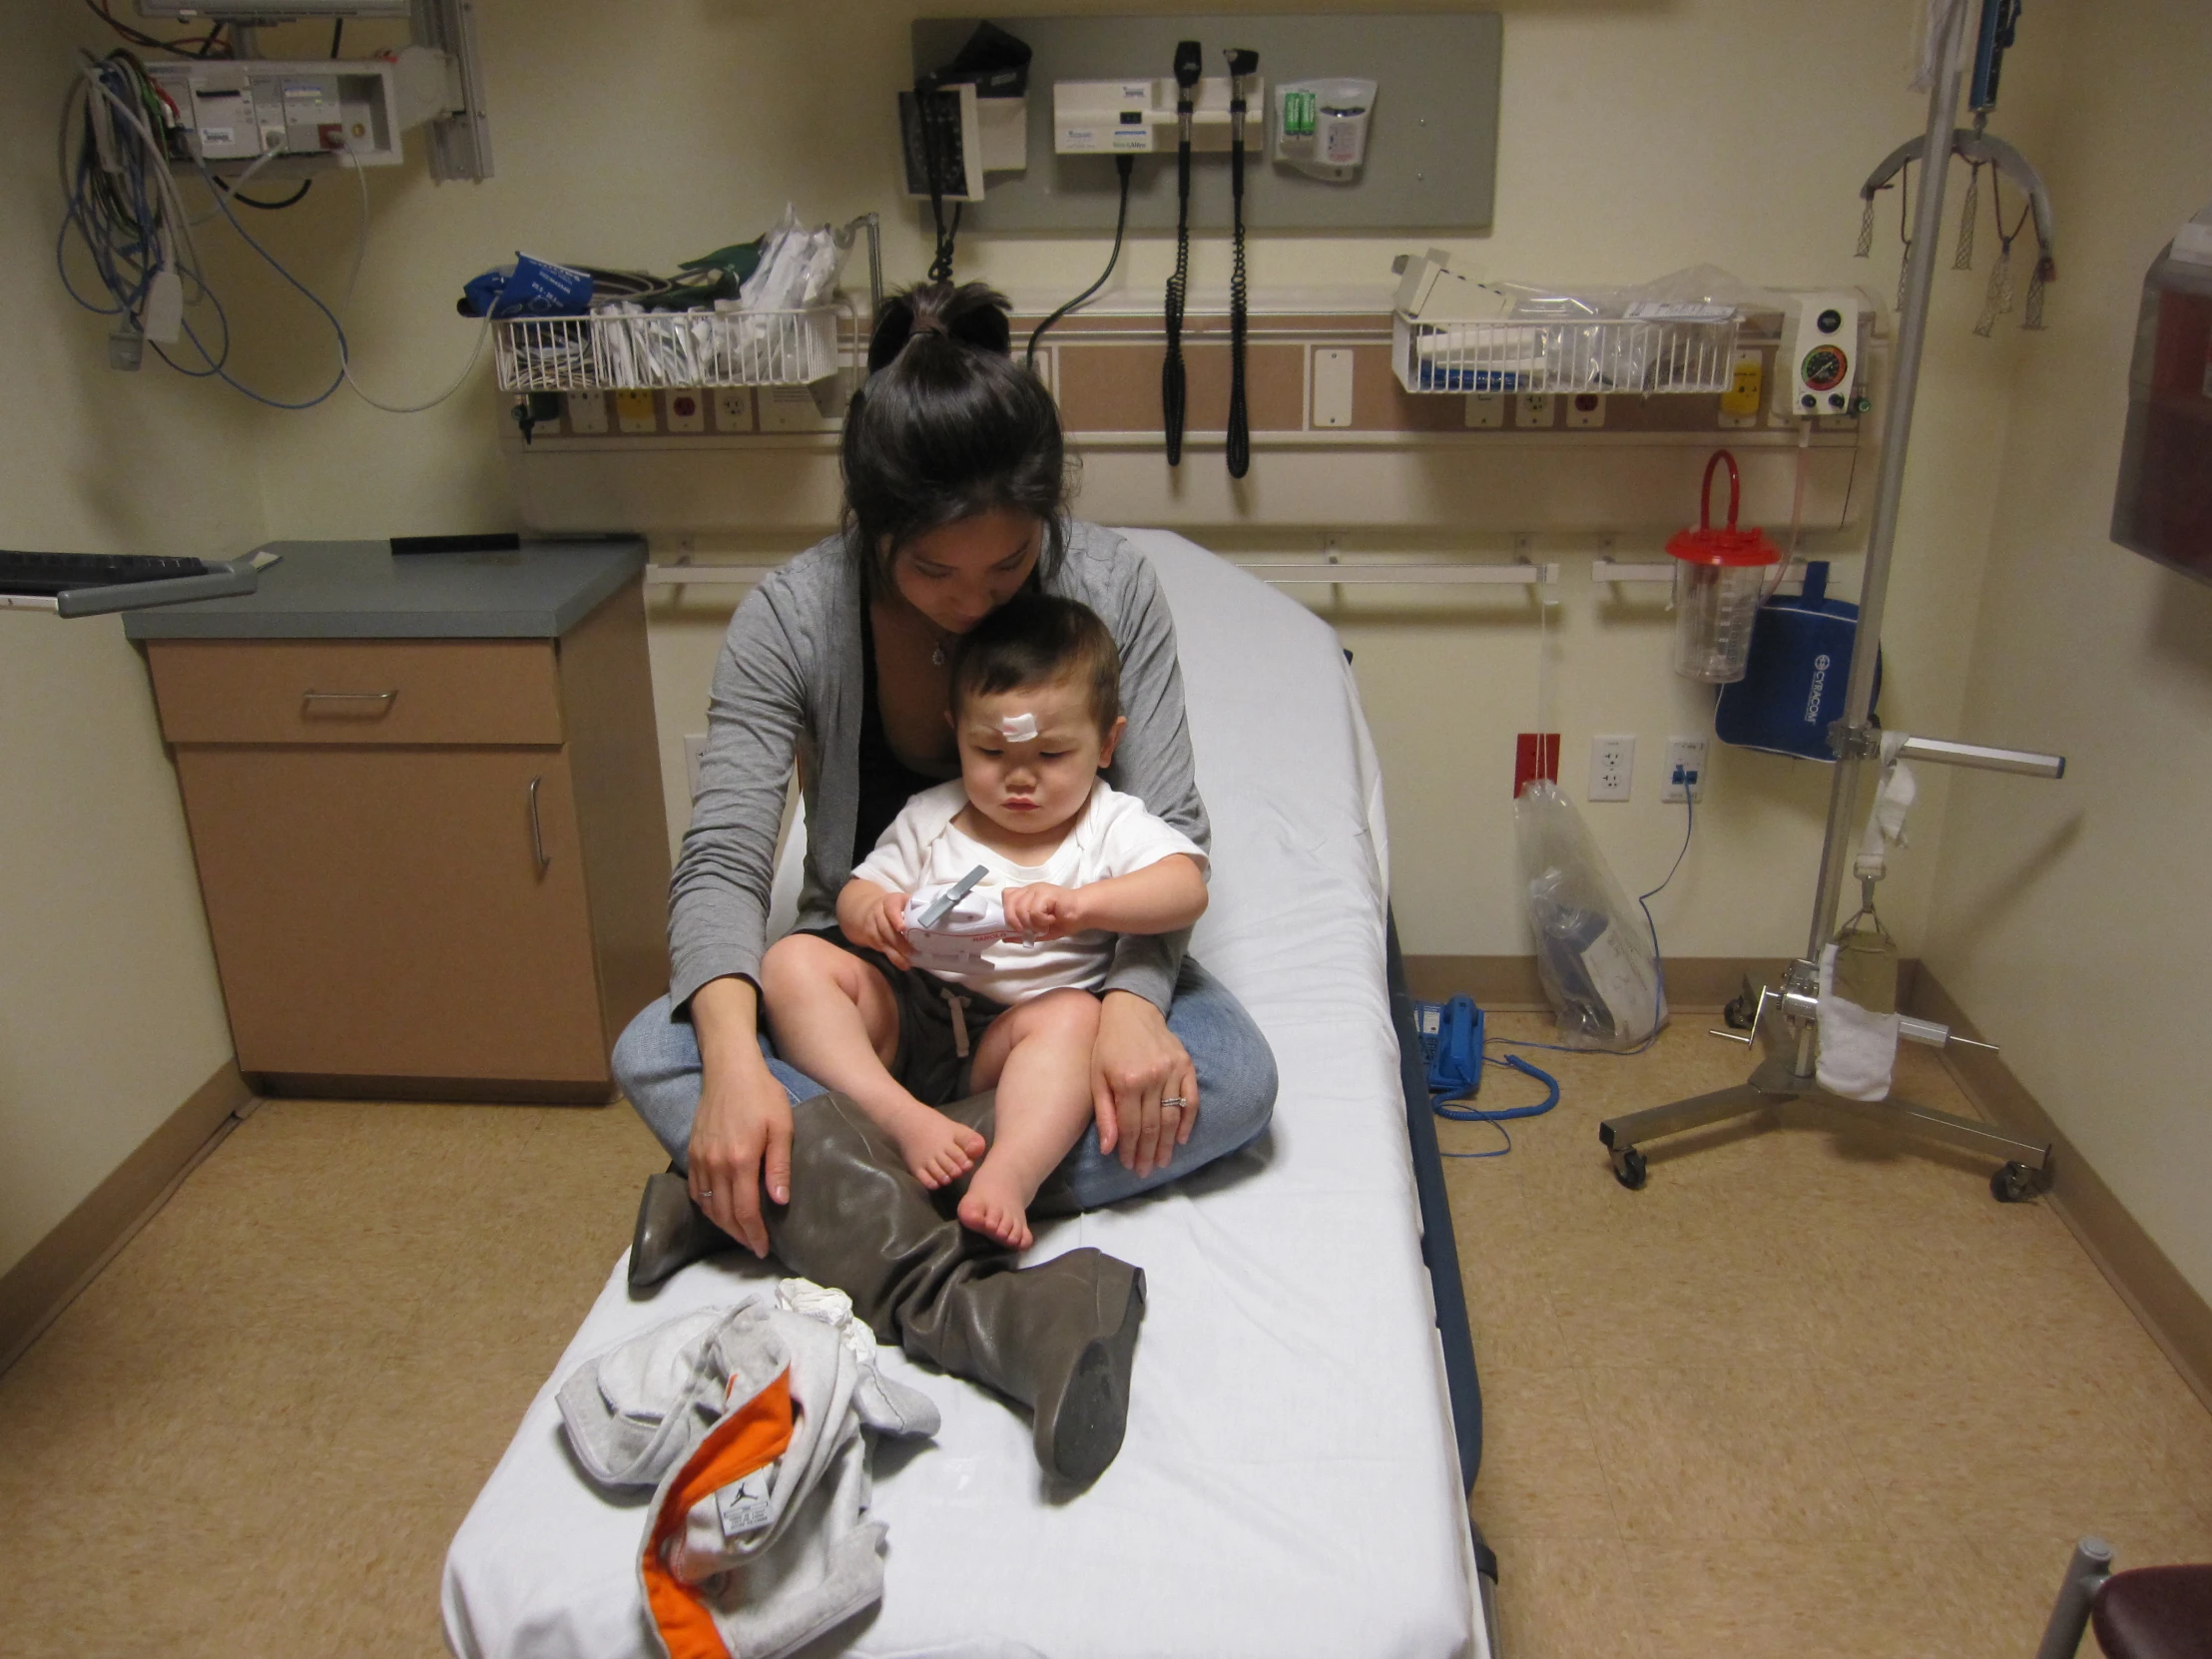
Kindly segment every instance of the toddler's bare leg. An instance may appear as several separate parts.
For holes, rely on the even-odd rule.
[[[871,964],[820,937],[794,933],[772,945],[763,962],[764,1005],[781,1058],[820,1082],[849,1097],[895,1142],[915,1178],[928,1188],[941,1187],[970,1168],[986,1149],[982,1136],[918,1101],[888,1071],[898,1039],[898,1010],[887,982]]]
[[[977,1089],[997,1086],[995,1137],[957,1210],[963,1224],[1018,1250],[1033,1242],[1025,1210],[1048,1175],[1077,1142],[1091,1118],[1090,1061],[1098,1029],[1100,1006],[1096,996],[1077,988],[1051,991],[1009,1010],[991,1025],[977,1051],[971,1078]]]

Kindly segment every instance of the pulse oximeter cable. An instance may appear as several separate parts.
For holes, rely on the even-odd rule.
[[[1202,69],[1202,45],[1195,39],[1179,42],[1173,63],[1177,88],[1178,145],[1177,168],[1178,209],[1176,266],[1166,289],[1165,310],[1166,347],[1162,373],[1162,403],[1166,458],[1171,467],[1180,463],[1186,419],[1186,378],[1182,347],[1182,326],[1187,294],[1189,252],[1189,218],[1193,124],[1197,88]]]
[[[1254,49],[1225,48],[1231,78],[1230,117],[1232,147],[1233,259],[1231,285],[1231,389],[1226,441],[1227,470],[1232,478],[1243,479],[1250,466],[1250,437],[1246,390],[1246,353],[1248,296],[1245,234],[1243,214],[1246,150],[1247,78],[1255,72],[1260,58]]]

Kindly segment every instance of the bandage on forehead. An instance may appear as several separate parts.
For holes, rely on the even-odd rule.
[[[1033,713],[1022,712],[1003,716],[999,723],[999,732],[1003,740],[1009,743],[1033,742],[1038,736],[1037,720]]]

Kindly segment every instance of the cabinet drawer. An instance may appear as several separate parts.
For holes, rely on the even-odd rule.
[[[164,735],[171,744],[499,745],[558,745],[563,737],[553,643],[545,640],[392,641],[280,640],[164,640],[146,646]]]

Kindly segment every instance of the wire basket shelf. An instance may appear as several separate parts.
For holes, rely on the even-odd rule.
[[[1731,389],[1739,319],[1594,318],[1423,322],[1399,313],[1393,318],[1393,364],[1400,383],[1408,392],[1445,394],[1712,393]]]
[[[683,387],[807,385],[833,375],[842,365],[838,324],[848,313],[844,306],[832,304],[797,310],[677,311],[504,319],[494,326],[500,388],[512,391],[570,391]]]

